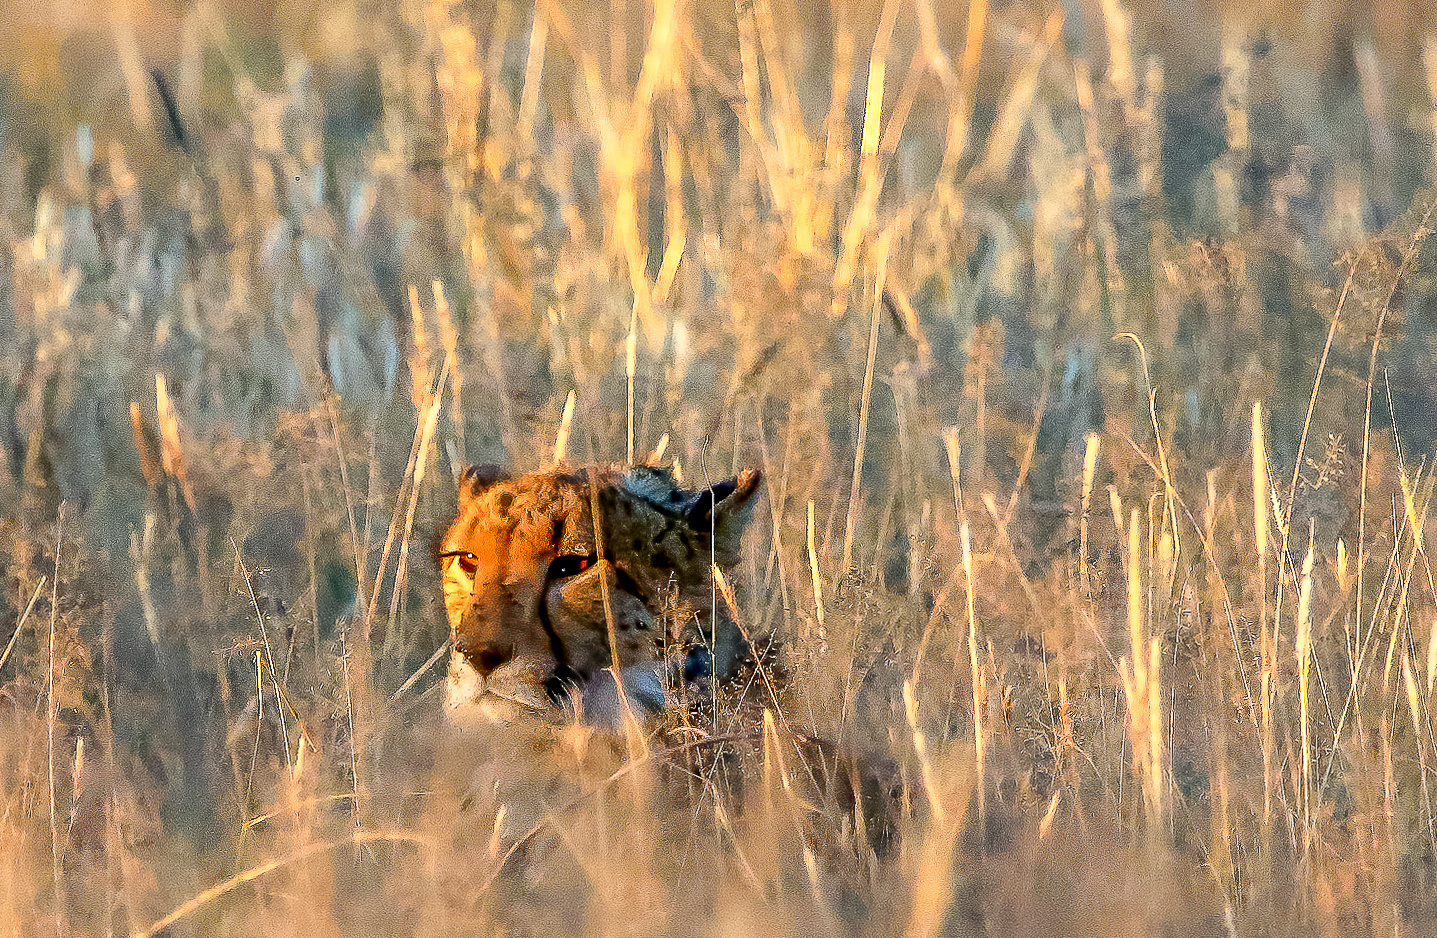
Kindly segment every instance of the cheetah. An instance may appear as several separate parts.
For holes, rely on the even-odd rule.
[[[676,689],[685,682],[723,680],[751,658],[751,645],[715,592],[713,570],[729,571],[739,562],[741,538],[763,477],[755,468],[706,488],[684,489],[669,469],[650,467],[561,467],[515,476],[493,466],[470,466],[461,476],[457,514],[437,545],[452,643],[444,709],[451,726],[506,725],[531,719],[618,728],[627,707],[642,722],[674,707]]]

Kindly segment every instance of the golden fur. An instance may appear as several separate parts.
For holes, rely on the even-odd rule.
[[[738,563],[740,539],[762,476],[754,469],[707,489],[683,489],[668,470],[642,466],[627,468],[559,468],[512,477],[493,467],[469,467],[461,480],[457,514],[438,545],[452,645],[445,709],[451,722],[461,725],[474,721],[509,723],[528,717],[555,720],[576,716],[593,725],[619,725],[624,699],[640,718],[666,710],[678,680],[724,677],[749,657],[750,647],[732,620],[713,598],[712,568],[727,569]],[[623,676],[621,695],[614,668]]]

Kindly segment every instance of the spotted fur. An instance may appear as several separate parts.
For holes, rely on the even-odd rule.
[[[738,563],[741,536],[762,477],[753,469],[706,489],[683,489],[669,470],[651,467],[554,469],[513,477],[494,467],[469,467],[461,480],[457,515],[438,545],[452,645],[445,709],[452,723],[508,723],[527,718],[558,720],[579,716],[588,724],[616,726],[622,718],[622,700],[613,665],[617,663],[626,700],[640,719],[667,709],[682,679],[726,677],[748,660],[751,651],[740,630],[714,598],[711,568],[730,569]]]

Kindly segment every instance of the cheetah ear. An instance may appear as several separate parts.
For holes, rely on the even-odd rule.
[[[467,466],[461,475],[459,484],[458,505],[461,513],[472,500],[497,483],[511,479],[510,474],[501,467],[491,464]]]
[[[737,540],[748,520],[753,499],[763,481],[760,469],[751,468],[743,471],[735,478],[718,483],[699,494],[697,500],[690,509],[687,516],[688,525],[697,531],[706,532],[712,528],[719,540]]]

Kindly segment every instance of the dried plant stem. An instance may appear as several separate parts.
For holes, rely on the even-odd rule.
[[[347,463],[340,430],[337,410],[334,405],[333,395],[325,394],[324,404],[334,445],[344,498],[355,567],[355,585],[359,607],[363,614],[368,608],[369,602],[365,587],[367,539],[361,540],[355,512],[353,488],[349,479]]]
[[[986,676],[980,666],[978,628],[975,607],[973,564],[969,523],[965,521],[960,524],[961,559],[965,582],[965,597],[968,628],[968,645],[973,696],[973,722],[976,778],[980,829],[984,828],[986,821],[986,755],[987,749],[984,718],[984,704],[987,698]]]
[[[376,843],[408,843],[431,848],[436,845],[419,835],[401,831],[357,831],[348,837],[335,841],[312,842],[288,854],[251,867],[215,886],[201,892],[146,928],[133,933],[132,938],[152,938],[175,923],[236,888],[275,871],[343,846]]]
[[[551,465],[560,465],[565,461],[571,432],[576,403],[576,391],[571,389],[568,394],[555,441]]]
[[[56,628],[58,616],[58,587],[62,540],[66,506],[62,501],[58,511],[54,555],[54,570],[51,582],[51,605],[49,625],[49,647],[48,651],[46,724],[48,747],[48,775],[49,817],[52,850],[53,894],[56,935],[61,937],[66,933],[65,894],[59,822],[56,801],[55,739],[57,716],[57,703],[55,697],[56,641]]]
[[[980,164],[974,168],[974,177],[982,179],[1001,179],[1006,173],[1035,97],[1040,74],[1052,47],[1060,36],[1063,17],[1055,13],[1047,19],[1042,34],[1034,39],[1022,67],[1003,101],[988,137],[988,145]]]
[[[39,596],[48,580],[48,576],[42,576],[15,627],[3,653],[0,653],[0,670],[3,668],[19,638]],[[810,501],[810,520],[812,515]],[[1434,648],[1437,648],[1437,642],[1434,642]],[[1437,630],[1434,630],[1434,635],[1437,635]]]
[[[648,744],[631,703],[624,683],[619,655],[616,622],[613,610],[609,570],[605,570],[600,578],[602,602],[606,626],[612,676],[617,690],[626,745],[631,760],[641,760],[647,758],[649,751]],[[607,534],[601,521],[602,516],[597,478],[590,473],[589,482],[589,501],[595,541],[594,550],[598,557],[605,557],[605,541]]]
[[[400,660],[407,656],[409,649],[399,627],[400,600],[406,591],[409,550],[420,488],[426,473],[427,463],[443,400],[445,383],[453,368],[453,359],[446,356],[437,384],[430,396],[420,431],[420,436],[408,498],[394,586],[392,591],[389,612],[389,626],[386,630],[386,652],[393,655],[396,644],[402,642]]]
[[[813,499],[809,499],[807,505],[807,546],[812,580],[817,630],[816,638],[820,655],[827,652],[827,638],[821,576],[815,538],[815,508]],[[1433,628],[1433,654],[1437,654],[1437,627]]]
[[[524,81],[515,129],[515,139],[523,143],[532,144],[544,63],[548,26],[547,8],[542,4],[536,4],[533,11],[533,19],[531,27]]]
[[[626,464],[632,465],[634,460],[635,438],[635,381],[637,350],[639,304],[636,293],[636,299],[632,309],[625,345],[625,370],[627,382],[627,415]]]
[[[1156,392],[1152,383],[1146,348],[1139,337],[1131,333],[1121,333],[1113,338],[1126,339],[1134,343],[1138,350],[1147,392],[1147,400],[1157,459],[1157,467],[1164,486],[1164,491],[1167,519],[1174,541],[1174,552],[1180,552],[1180,544],[1178,538],[1177,493],[1172,480],[1167,454],[1156,412]]]
[[[1080,59],[1075,63],[1075,89],[1083,119],[1083,125],[1092,191],[1096,234],[1102,241],[1102,272],[1109,291],[1114,311],[1114,320],[1119,323],[1125,322],[1125,298],[1127,291],[1125,279],[1117,261],[1118,238],[1112,219],[1112,194],[1111,171],[1103,145],[1089,65],[1086,60]]]
[[[1404,648],[1401,660],[1404,684],[1409,711],[1413,724],[1420,771],[1423,800],[1423,809],[1427,816],[1427,825],[1429,833],[1429,843],[1437,844],[1437,824],[1434,824],[1433,809],[1429,782],[1427,776],[1427,746],[1423,745],[1424,728],[1427,732],[1430,740],[1431,725],[1424,727],[1424,716],[1427,712],[1421,698],[1421,692],[1413,672],[1412,662]]]
[[[931,0],[918,0],[917,9],[921,40],[921,50],[927,58],[929,67],[936,72],[948,99],[948,121],[943,161],[937,178],[938,192],[950,191],[955,181],[958,163],[966,148],[970,129],[976,82],[988,7],[987,0],[973,0],[969,3],[966,37],[958,74],[954,74],[949,60],[938,40],[936,18]]]
[[[416,429],[404,475],[396,501],[396,510],[391,518],[370,593],[375,602],[366,608],[363,623],[363,635],[367,640],[373,621],[374,613],[396,540],[402,535],[407,542],[413,512],[412,505],[417,495],[418,482],[424,471],[419,466],[422,457],[426,459],[433,432],[432,420],[437,419],[437,408],[434,403],[442,398],[443,387],[454,363],[447,357],[439,378],[439,385],[427,397],[429,404],[428,411]],[[408,494],[411,506],[407,513],[408,521],[401,525],[398,508]]]
[[[888,54],[899,4],[896,0],[884,0],[882,11],[870,59],[865,113],[862,136],[859,192],[843,233],[841,253],[835,267],[832,289],[833,293],[830,316],[839,318],[848,306],[849,289],[855,275],[861,244],[873,225],[874,213],[882,184],[878,149],[880,120]],[[879,312],[874,309],[875,322]]]
[[[1358,636],[1362,636],[1362,594],[1367,552],[1367,527],[1368,473],[1372,416],[1372,393],[1375,382],[1377,361],[1387,316],[1397,290],[1417,256],[1420,243],[1430,232],[1428,225],[1437,204],[1435,199],[1424,213],[1416,228],[1398,269],[1393,276],[1373,330],[1366,387],[1361,468],[1359,479],[1359,498],[1358,521],[1359,539],[1357,555],[1355,624],[1354,629]]]
[[[1108,42],[1109,78],[1125,105],[1131,110],[1135,105],[1136,95],[1136,84],[1131,43],[1130,17],[1119,0],[1100,0]]]
[[[1264,777],[1261,831],[1262,843],[1270,855],[1272,828],[1272,793],[1277,780],[1274,773],[1274,749],[1273,708],[1276,685],[1275,638],[1270,627],[1268,580],[1269,502],[1270,483],[1265,442],[1265,424],[1261,402],[1256,402],[1252,411],[1252,475],[1254,534],[1257,554],[1260,603],[1259,633],[1261,674],[1259,716]]]
[[[1313,547],[1310,537],[1308,551],[1304,562],[1297,611],[1297,630],[1294,645],[1297,667],[1299,693],[1301,769],[1298,801],[1302,815],[1303,850],[1305,856],[1310,855],[1312,847],[1313,800],[1312,785],[1314,780],[1310,712],[1310,674],[1312,663],[1312,631],[1311,610]]]
[[[1129,732],[1134,772],[1141,786],[1150,841],[1155,843],[1158,833],[1164,829],[1166,815],[1165,752],[1162,731],[1161,640],[1156,635],[1150,638],[1146,618],[1141,567],[1143,553],[1139,509],[1132,509],[1128,526],[1127,575],[1127,615],[1131,653],[1119,662],[1119,673],[1128,702]]]
[[[1280,524],[1282,542],[1279,552],[1280,556],[1287,556],[1290,528],[1292,519],[1291,515],[1301,471],[1304,465],[1305,450],[1318,397],[1332,347],[1353,282],[1356,271],[1355,263],[1350,266],[1336,305],[1326,338],[1324,348],[1314,380],[1299,440],[1292,477],[1288,491],[1288,496]],[[1278,577],[1276,607],[1279,615],[1282,607],[1285,582],[1284,578]],[[1269,497],[1270,488],[1265,488],[1262,493],[1264,499]],[[1265,545],[1266,539],[1265,532],[1262,539]],[[1360,624],[1360,598],[1358,619]],[[1255,408],[1254,421],[1258,420]],[[1262,512],[1266,518],[1266,507]],[[1258,429],[1255,422],[1254,433]]]
[[[891,239],[891,228],[881,238],[876,251],[875,278],[869,339],[852,476],[842,558],[841,575],[846,575],[852,563],[852,550],[860,497],[861,476],[864,460],[873,378],[881,317],[883,288]]]
[[[1089,433],[1086,437],[1082,479],[1079,522],[1080,536],[1080,575],[1083,592],[1085,596],[1091,595],[1091,585],[1088,544],[1089,532],[1089,511],[1100,442],[1097,433]]]
[[[231,539],[231,544],[241,576],[245,584],[251,607],[254,611],[259,628],[264,649],[264,659],[260,658],[257,651],[256,747],[263,723],[263,661],[267,659],[274,689],[277,716],[285,746],[286,763],[293,769],[288,733],[280,692],[274,653],[269,638],[264,615],[253,589],[252,579],[245,565],[239,546]]]

